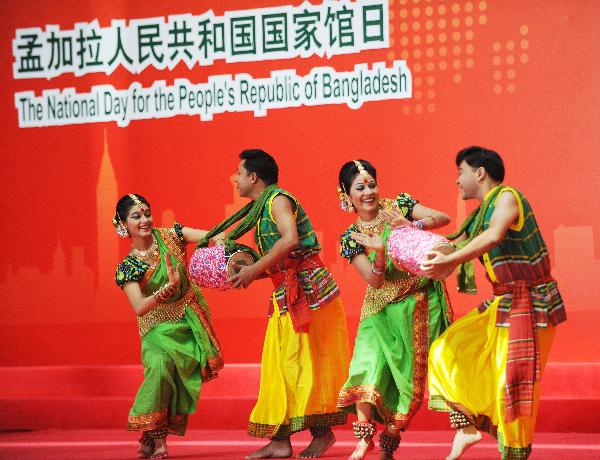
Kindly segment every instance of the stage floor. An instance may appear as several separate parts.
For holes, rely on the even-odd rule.
[[[41,430],[37,431],[0,432],[0,459],[94,459],[111,460],[137,458],[136,433],[113,430]],[[212,430],[190,430],[184,438],[170,436],[169,447],[170,459],[239,459],[264,444],[263,440],[249,437],[242,431]],[[579,460],[600,458],[600,433],[537,433],[532,459],[542,459]],[[401,446],[396,455],[397,459],[441,460],[449,450],[453,434],[449,431],[409,431],[403,435]],[[356,443],[349,430],[335,430],[338,441],[323,457],[331,460],[346,459]],[[483,442],[468,451],[463,458],[467,460],[499,459],[494,440],[485,435]],[[307,445],[310,436],[304,432],[293,436],[294,455]],[[378,456],[374,450],[366,458],[376,460]]]

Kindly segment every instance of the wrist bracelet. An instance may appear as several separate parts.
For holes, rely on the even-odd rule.
[[[385,273],[385,266],[381,267],[377,267],[374,263],[373,265],[372,263],[371,270],[375,275],[381,275]]]
[[[163,299],[164,301],[163,294],[163,290],[164,286],[160,288],[153,294],[153,296],[157,303],[162,303]]]
[[[413,226],[422,230],[426,229],[425,228],[425,226],[423,220],[416,220],[418,221],[413,221]]]
[[[165,284],[153,294],[154,299],[159,303],[163,303],[166,300],[173,295],[174,291],[171,286],[169,286]]]

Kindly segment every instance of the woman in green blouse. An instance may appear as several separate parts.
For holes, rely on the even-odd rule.
[[[343,165],[339,174],[339,196],[343,210],[357,213],[357,220],[340,237],[342,256],[347,259],[368,284],[362,308],[348,380],[340,391],[337,407],[357,415],[358,420],[353,423],[355,437],[360,439],[350,459],[361,460],[374,446],[372,438],[376,430],[373,419],[385,425],[379,440],[381,459],[391,459],[400,442],[399,432],[405,430],[422,402],[425,386],[429,345],[450,323],[452,315],[443,284],[397,269],[387,254],[385,241],[393,228],[402,225],[413,225],[423,229],[433,229],[446,225],[450,220],[447,215],[422,205],[407,193],[400,193],[396,199],[380,198],[375,168],[366,160],[354,160]]]
[[[144,368],[144,377],[128,417],[127,430],[142,431],[139,449],[139,458],[167,458],[166,436],[170,433],[182,436],[186,429],[188,415],[195,412],[202,383],[216,377],[223,364],[220,347],[211,322],[210,312],[198,287],[191,283],[186,274],[186,243],[196,242],[203,238],[207,231],[189,228],[176,224],[171,228],[154,228],[150,205],[144,197],[132,193],[122,197],[117,204],[113,223],[119,236],[131,238],[132,244],[130,252],[118,266],[114,280],[124,291],[137,317],[142,346],[142,361]]]

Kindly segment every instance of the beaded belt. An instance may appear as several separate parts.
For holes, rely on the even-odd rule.
[[[360,321],[368,317],[375,315],[381,311],[390,303],[399,301],[416,291],[422,278],[418,276],[412,276],[408,278],[396,280],[386,280],[380,288],[374,288],[369,285],[366,292],[361,310]]]
[[[144,315],[138,318],[138,325],[139,335],[143,337],[145,335],[156,325],[168,322],[171,323],[177,323],[183,318],[185,310],[185,305],[196,299],[194,290],[191,285],[185,294],[181,298],[174,302],[161,304],[154,308]]]

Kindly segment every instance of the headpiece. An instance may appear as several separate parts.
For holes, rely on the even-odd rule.
[[[359,173],[363,178],[363,182],[366,184],[368,183],[370,179],[372,179],[371,175],[366,171],[362,164],[359,160],[353,160],[353,161],[357,168]]]
[[[142,203],[137,196],[138,195],[132,194],[127,195],[134,201],[134,204],[141,207],[143,205]]]

